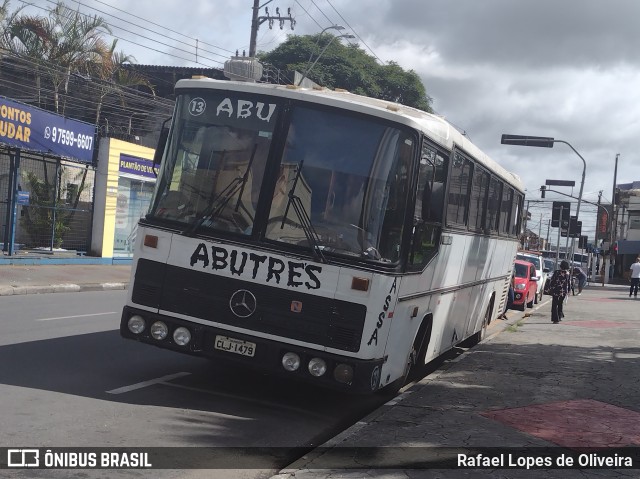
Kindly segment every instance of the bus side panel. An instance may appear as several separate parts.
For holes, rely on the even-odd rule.
[[[401,278],[382,276],[377,276],[371,283],[370,299],[367,304],[367,310],[359,357],[363,359],[381,359],[385,353],[385,348],[390,331],[396,327],[395,322],[398,314],[397,305],[397,299],[400,286]],[[346,284],[352,275],[343,269],[339,279]],[[345,294],[344,286],[338,288],[337,300],[343,295],[345,300],[352,299]]]

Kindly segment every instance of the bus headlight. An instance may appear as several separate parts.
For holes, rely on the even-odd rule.
[[[136,334],[140,334],[145,330],[146,326],[145,320],[142,316],[138,315],[132,315],[129,319],[127,324],[128,328],[132,333]]]
[[[190,342],[191,338],[191,333],[187,328],[183,327],[177,327],[173,334],[173,338],[175,343],[181,346],[185,346]]]
[[[290,371],[295,371],[299,368],[300,364],[300,357],[296,353],[288,352],[283,355],[282,360],[282,364],[285,370]]]
[[[348,384],[352,382],[354,373],[353,366],[346,364],[338,364],[334,370],[334,379],[339,382],[344,384]]]
[[[323,359],[319,358],[313,358],[309,361],[308,368],[309,372],[315,377],[319,377],[325,374],[327,367],[326,363]]]
[[[166,338],[168,334],[168,327],[163,321],[157,321],[151,325],[150,332],[152,337],[157,340],[162,340]]]

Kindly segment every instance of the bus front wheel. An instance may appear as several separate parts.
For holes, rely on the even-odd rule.
[[[401,377],[381,389],[382,393],[396,393],[410,380],[414,373],[418,373],[425,367],[427,351],[431,336],[433,323],[433,316],[430,314],[424,317],[407,358],[404,371]]]

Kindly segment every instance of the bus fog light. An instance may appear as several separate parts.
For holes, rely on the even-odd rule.
[[[190,342],[191,338],[191,333],[187,328],[183,327],[178,327],[173,334],[173,338],[175,343],[181,346],[185,346]]]
[[[157,340],[162,340],[166,338],[168,334],[168,327],[163,321],[157,321],[151,325],[150,332],[152,337]]]
[[[300,357],[296,353],[288,352],[283,355],[282,364],[285,370],[290,371],[295,371],[299,369],[300,363]]]
[[[346,364],[338,364],[334,370],[334,379],[339,382],[344,384],[348,384],[352,382],[354,374],[353,366]]]
[[[132,315],[129,319],[127,324],[128,328],[132,333],[137,334],[142,333],[145,329],[146,325],[145,321],[143,317],[139,315]]]
[[[327,367],[326,363],[323,359],[319,358],[313,358],[309,361],[308,368],[309,372],[315,377],[319,377],[325,374]]]

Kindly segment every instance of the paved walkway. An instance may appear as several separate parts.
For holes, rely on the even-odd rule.
[[[129,285],[131,265],[89,265],[69,264],[67,265],[36,265],[32,266],[12,265],[0,265],[0,296],[21,294],[84,291],[93,290],[124,289]]]
[[[510,311],[508,321],[494,323],[487,340],[411,387],[398,397],[283,471],[276,477],[301,479],[382,477],[393,478],[529,477],[533,478],[640,477],[640,449],[608,449],[609,454],[619,453],[618,461],[631,454],[635,470],[624,467],[582,470],[560,467],[557,462],[569,457],[577,461],[596,461],[607,454],[598,449],[595,458],[579,456],[593,448],[640,447],[640,299],[629,298],[627,287],[588,286],[580,296],[570,297],[565,309],[566,319],[556,325],[550,322],[550,301],[545,299],[537,308],[526,313]],[[537,460],[550,462],[551,466],[528,471],[524,463]],[[499,463],[477,470],[472,462],[488,458]],[[520,468],[507,469],[510,453],[514,464],[522,463]],[[467,466],[458,463],[458,453],[467,455]]]

